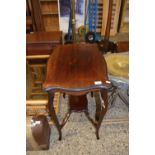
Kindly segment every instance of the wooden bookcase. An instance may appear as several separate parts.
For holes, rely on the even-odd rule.
[[[59,17],[58,4],[58,0],[40,0],[40,6],[42,18],[44,23],[45,31],[49,32],[50,31],[58,31],[59,29]]]
[[[27,0],[28,3],[30,8],[29,10],[30,10],[32,16],[31,16],[34,22],[34,31],[44,31],[48,32],[53,31],[59,31],[59,17],[58,0]],[[27,22],[28,24],[28,19]]]

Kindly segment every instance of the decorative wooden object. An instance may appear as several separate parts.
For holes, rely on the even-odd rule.
[[[62,136],[61,130],[66,123],[71,113],[77,111],[83,111],[88,119],[96,129],[96,136],[99,140],[99,129],[105,114],[107,110],[108,104],[107,91],[109,84],[107,72],[107,68],[105,60],[103,60],[103,57],[96,44],[69,44],[67,45],[61,45],[56,48],[53,53],[48,60],[46,78],[43,87],[48,93],[49,98],[48,101],[48,106],[50,115],[55,124],[59,134],[59,140],[61,140]],[[58,92],[65,93],[69,94],[69,110],[61,124],[59,122],[56,115],[53,104],[54,92]],[[101,103],[97,104],[96,111],[96,116],[95,114],[96,122],[89,116],[86,94],[90,92],[94,92],[95,91],[100,91],[102,98]]]

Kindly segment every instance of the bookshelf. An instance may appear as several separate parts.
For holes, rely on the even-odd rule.
[[[59,31],[59,17],[58,4],[58,0],[40,0],[40,5],[41,13],[45,29],[46,32],[55,31]]]

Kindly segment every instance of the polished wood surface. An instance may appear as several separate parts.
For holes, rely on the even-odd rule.
[[[108,106],[107,94],[107,90],[109,83],[107,73],[107,68],[106,63],[103,57],[96,44],[67,44],[65,45],[61,45],[54,49],[53,53],[48,60],[46,72],[46,78],[43,87],[48,93],[48,107],[51,118],[55,124],[59,134],[59,140],[63,139],[62,138],[62,131],[61,131],[63,127],[66,123],[70,116],[72,112],[84,112],[86,116],[95,128],[96,132],[96,138],[99,139],[99,129],[100,127]],[[56,113],[54,109],[53,98],[55,90],[61,92],[65,94],[69,94],[68,111],[65,115],[62,122],[59,122]],[[88,109],[88,103],[86,94],[90,91],[93,96],[93,91],[100,91],[102,100],[96,105],[96,109],[95,120],[90,117]]]
[[[36,32],[29,34],[26,35],[26,54],[27,56],[38,55],[50,55],[55,47],[60,44],[62,44],[62,32],[60,31],[54,31],[52,32]]]
[[[61,45],[56,48],[53,52],[48,61],[47,68],[47,72],[45,82],[44,81],[43,87],[46,91],[51,90],[59,91],[78,92],[87,91],[91,89],[97,89],[105,88],[107,85],[108,78],[107,73],[107,68],[105,60],[104,60],[102,55],[98,49],[96,44],[68,44],[66,45]]]
[[[61,37],[62,33],[61,31],[55,31],[51,32],[37,32],[29,34],[27,34],[26,39],[27,43],[47,43],[52,42],[50,43],[56,42],[60,42],[61,40],[60,35]]]

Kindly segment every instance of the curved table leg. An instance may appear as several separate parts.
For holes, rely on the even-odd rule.
[[[101,106],[100,99],[99,92],[95,92],[95,96],[94,94],[95,97],[96,107],[95,120],[98,121],[99,121],[100,114],[101,110]]]
[[[89,116],[89,112],[87,111],[85,111],[85,114],[88,119],[92,124],[95,128],[96,132],[96,136],[98,140],[99,138],[99,129],[101,125],[103,119],[106,113],[108,106],[108,96],[107,91],[108,90],[105,89],[101,90],[101,96],[102,100],[100,102],[99,99],[98,93],[97,96],[95,93],[95,97],[98,97],[96,101],[97,102],[99,103],[96,103],[96,110],[95,119],[96,121]]]
[[[107,90],[106,89],[102,89],[101,92],[101,98],[102,96],[101,105],[101,109],[99,118],[97,122],[96,129],[96,136],[98,140],[99,138],[99,129],[101,125],[103,119],[107,110],[108,106],[108,97]]]
[[[62,136],[61,127],[59,123],[58,119],[56,115],[53,103],[54,93],[51,91],[49,91],[48,94],[49,99],[48,100],[48,105],[49,113],[51,117],[51,118],[53,121],[54,122],[59,134],[59,140],[61,140]]]

